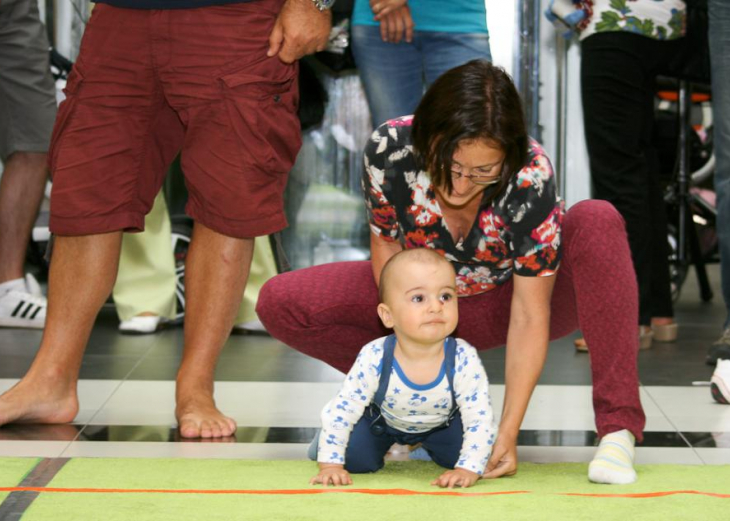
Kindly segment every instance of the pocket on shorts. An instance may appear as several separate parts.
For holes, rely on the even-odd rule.
[[[83,76],[78,67],[75,67],[68,79],[66,86],[63,90],[66,97],[59,107],[52,134],[51,143],[49,147],[48,162],[50,173],[53,174],[56,167],[58,154],[63,137],[64,132],[70,121],[77,103],[77,93],[83,81]]]
[[[289,172],[295,160],[301,144],[300,125],[297,113],[298,101],[297,68],[292,66],[291,73],[283,79],[273,79],[253,74],[248,71],[238,71],[221,77],[224,93],[224,100],[232,128],[240,142],[244,161],[272,174],[285,174]]]

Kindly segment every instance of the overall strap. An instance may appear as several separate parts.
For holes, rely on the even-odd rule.
[[[376,392],[372,403],[380,407],[384,400],[388,387],[393,365],[396,340],[395,334],[391,334],[386,339],[383,346],[383,355],[378,388]],[[457,409],[454,385],[455,364],[456,350],[456,340],[452,337],[447,337],[445,344],[444,363],[452,400],[452,412]]]
[[[451,409],[452,413],[457,409],[454,385],[455,364],[456,350],[456,340],[452,337],[447,337],[446,342],[444,360],[446,373],[451,393],[452,403],[452,407]]]
[[[385,398],[392,370],[396,342],[396,338],[394,334],[390,334],[386,339],[383,346],[383,356],[379,381],[379,385],[374,397],[373,402],[376,406],[380,407]]]

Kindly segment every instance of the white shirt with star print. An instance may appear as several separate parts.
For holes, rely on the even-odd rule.
[[[475,348],[461,338],[457,340],[454,368],[454,395],[460,412],[464,430],[463,442],[456,468],[462,468],[482,475],[497,434],[489,394],[487,375]],[[319,440],[318,462],[344,464],[344,457],[351,431],[373,399],[378,388],[383,356],[383,346],[387,337],[382,337],[363,346],[336,397],[325,406],[321,414],[322,428]],[[452,406],[452,399],[444,363],[439,374],[433,382],[421,385],[412,383],[394,358],[389,384],[381,409],[382,415],[388,425],[405,433],[423,433],[440,426],[448,419]]]

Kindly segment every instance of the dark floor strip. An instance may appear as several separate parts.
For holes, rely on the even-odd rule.
[[[113,425],[85,426],[68,425],[11,425],[0,428],[0,440],[57,441],[134,442],[208,442],[209,440],[181,438],[177,428],[165,425],[153,426],[117,426]],[[653,431],[644,433],[646,439],[638,446],[674,448],[701,447],[730,447],[730,433],[690,432],[686,433]],[[279,427],[239,427],[234,436],[223,441],[234,443],[309,443],[315,435],[317,429],[311,428]],[[518,446],[571,447],[595,446],[597,442],[596,432],[591,431],[569,430],[521,430],[518,439]]]
[[[42,460],[38,463],[18,486],[21,487],[45,487],[69,460],[71,458],[47,458]],[[19,492],[11,492],[0,505],[0,520],[5,521],[18,521],[38,496],[40,492],[32,491],[21,491]]]

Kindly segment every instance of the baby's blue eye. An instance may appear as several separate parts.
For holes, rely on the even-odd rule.
[[[423,296],[421,295],[414,295],[411,300],[413,301],[411,302],[418,303],[423,302]]]

